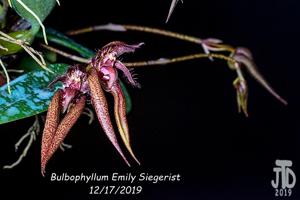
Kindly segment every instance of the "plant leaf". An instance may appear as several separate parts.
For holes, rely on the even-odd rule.
[[[26,74],[26,72],[30,72],[36,70],[41,69],[41,67],[32,57],[28,55],[24,55],[24,57],[23,55],[17,65],[17,69],[23,70]],[[46,60],[47,65],[49,64]]]
[[[41,67],[32,57],[28,55],[24,55],[20,60],[17,65],[17,68],[23,70],[24,72],[28,72],[33,71],[39,69],[41,69]],[[53,52],[49,51],[44,51],[43,54],[45,61],[47,65],[56,63],[57,59],[57,54]]]
[[[36,70],[25,74],[20,76],[12,81],[10,85],[12,93],[11,95],[8,94],[7,89],[7,85],[0,87],[0,124],[2,124],[10,122],[28,117],[41,113],[47,110],[49,104],[54,92],[58,87],[52,90],[47,88],[48,84],[57,76],[64,73],[66,71],[68,64],[52,64],[48,66],[51,70],[55,72],[54,74],[44,70]]]
[[[7,51],[5,50],[0,49],[0,56],[15,54],[16,53],[23,49],[21,46],[13,43],[2,40],[0,40],[0,45],[5,48],[7,49]],[[24,30],[26,31],[17,31],[6,34],[18,40],[21,40],[26,42],[31,43],[33,39],[33,35],[32,35],[31,31]]]
[[[124,83],[120,80],[119,80],[121,88],[122,91],[125,98],[126,106],[126,112],[127,114],[131,111],[132,107],[132,103],[130,95]]]
[[[56,3],[56,0],[21,0],[24,4],[34,12],[40,19],[42,22],[48,16],[54,7]],[[11,0],[12,6],[17,13],[23,18],[30,22],[32,26],[31,29],[31,30],[34,36],[37,33],[40,27],[40,25],[36,18],[30,13],[16,0]]]
[[[51,42],[55,43],[62,46],[75,51],[85,58],[92,58],[95,54],[95,52],[91,50],[76,42],[70,38],[59,32],[53,29],[49,28],[47,28],[46,31],[48,40]],[[41,38],[43,38],[43,35],[41,31],[37,33],[36,37]]]

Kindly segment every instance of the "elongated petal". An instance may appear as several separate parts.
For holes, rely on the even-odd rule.
[[[53,138],[57,129],[59,122],[61,106],[61,90],[58,90],[54,95],[48,109],[46,120],[42,137],[41,156],[41,172],[43,176],[44,176],[47,154]]]
[[[106,56],[110,54],[108,53],[115,53],[115,56],[118,57],[125,53],[131,53],[135,51],[136,49],[141,47],[144,43],[132,44],[132,45],[124,43],[125,42],[117,41],[113,41],[104,46],[101,50],[102,54],[102,56]]]
[[[51,141],[49,146],[48,151],[45,156],[45,162],[42,168],[44,174],[46,164],[53,155],[63,141],[70,130],[76,122],[80,116],[85,106],[86,97],[85,96],[81,96],[79,100],[74,104],[72,106],[69,110],[68,112],[59,124],[55,133]]]
[[[114,110],[115,118],[117,125],[119,131],[122,139],[127,149],[131,155],[138,164],[140,164],[140,163],[134,154],[131,147],[130,142],[129,130],[128,127],[126,115],[126,104],[125,99],[123,94],[119,83],[117,81],[116,83],[112,88],[110,92],[113,95],[114,99]]]
[[[115,67],[123,72],[123,73],[127,79],[130,84],[135,87],[139,88],[142,86],[135,80],[134,79],[131,73],[127,67],[121,62],[117,60],[115,63]]]
[[[124,160],[129,167],[130,165],[123,153],[118,143],[110,118],[109,114],[108,107],[105,95],[101,87],[99,78],[97,73],[95,69],[93,68],[89,69],[88,81],[90,89],[92,103],[96,112],[99,121],[105,133],[113,145],[119,153]]]
[[[257,69],[257,68],[254,62],[247,56],[240,54],[238,54],[232,57],[238,62],[242,63],[247,69],[250,74],[255,79],[271,94],[278,100],[285,105],[287,105],[287,101],[285,100],[276,92],[275,91],[261,74]]]

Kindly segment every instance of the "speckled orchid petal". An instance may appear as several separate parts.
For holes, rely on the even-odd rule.
[[[85,96],[82,96],[78,98],[74,104],[72,104],[69,110],[65,116],[59,124],[51,140],[48,140],[48,145],[47,143],[48,148],[46,154],[44,155],[44,159],[42,163],[42,174],[44,174],[46,165],[49,160],[53,155],[59,147],[69,132],[80,116],[85,106],[86,98]]]
[[[42,140],[41,161],[41,168],[43,176],[45,172],[45,167],[48,161],[54,153],[65,137],[80,115],[85,105],[85,94],[88,93],[87,76],[85,71],[85,67],[79,65],[75,65],[69,67],[65,75],[59,77],[54,80],[50,85],[50,87],[57,82],[61,81],[64,87],[55,93],[48,109],[47,117]],[[59,123],[60,114],[65,112],[66,110],[67,113],[61,122]]]
[[[120,147],[115,134],[111,120],[109,115],[108,106],[104,92],[101,87],[100,82],[97,71],[93,68],[90,68],[88,74],[88,79],[87,79],[89,84],[92,103],[96,112],[98,119],[99,122],[108,138],[124,160],[129,167],[130,165],[128,161],[124,155]]]
[[[60,111],[61,105],[61,90],[58,90],[54,95],[48,109],[45,125],[42,137],[41,156],[41,171],[42,175],[44,175],[46,162],[47,162],[47,157],[51,143],[57,129],[59,122],[60,115],[61,109]]]
[[[139,164],[141,164],[140,163],[136,157],[133,152],[130,144],[129,133],[126,115],[126,105],[125,98],[122,91],[117,75],[117,71],[114,67],[110,66],[106,66],[108,67],[101,67],[101,72],[99,77],[101,82],[101,84],[105,91],[106,91],[112,94],[114,98],[114,114],[118,129],[125,146],[135,161]]]
[[[126,104],[124,96],[122,90],[118,81],[113,85],[113,86],[110,91],[114,98],[114,112],[115,118],[119,132],[124,143],[128,151],[136,162],[139,164],[141,164],[140,163],[134,154],[132,148],[131,148],[129,132],[127,120],[126,115]]]
[[[114,53],[113,54],[116,58],[120,56],[125,53],[131,53],[135,51],[136,49],[141,47],[144,43],[141,43],[130,45],[120,41],[114,41],[112,42],[111,42],[106,45],[101,49],[102,57],[104,57],[104,58],[110,54]]]
[[[92,60],[91,63],[95,68],[99,70],[101,67],[106,66],[114,66],[115,62],[119,56],[120,56],[125,53],[131,53],[135,51],[136,49],[141,47],[144,43],[142,43],[130,45],[120,41],[115,41],[109,43],[99,50],[96,55]]]

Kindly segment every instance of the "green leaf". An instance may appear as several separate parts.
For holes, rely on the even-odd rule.
[[[132,109],[132,103],[131,98],[127,89],[124,83],[120,80],[120,83],[121,89],[123,93],[125,98],[126,108],[126,113],[128,114]]]
[[[10,96],[7,91],[7,85],[0,87],[0,124],[2,124],[10,122],[28,117],[41,113],[47,110],[49,104],[54,92],[56,88],[52,90],[48,89],[47,87],[52,80],[59,75],[64,73],[66,71],[68,64],[53,64],[48,66],[51,70],[55,72],[54,74],[44,70],[36,70],[25,74],[20,76],[12,81],[11,82],[11,89],[12,93]]]
[[[43,52],[44,58],[46,61],[46,62],[49,61],[51,63],[56,63],[57,59],[57,55],[56,53],[49,50],[46,50]]]
[[[7,9],[4,8],[4,6],[0,4],[0,29],[3,29],[5,27],[6,19]]]
[[[6,50],[1,50],[0,48],[0,56],[9,55],[14,54],[22,50],[22,47],[19,45],[9,42],[2,40],[0,40],[0,44],[2,47],[7,48],[7,52]],[[26,30],[24,31],[17,31],[9,33],[7,34],[10,36],[18,40],[22,40],[26,42],[31,43],[33,39],[33,36],[31,32]]]
[[[53,29],[49,28],[46,29],[47,37],[49,41],[67,48],[75,51],[85,58],[92,58],[95,54],[95,52],[89,49],[78,43],[61,33]],[[38,38],[43,38],[43,35],[41,31],[39,31],[36,36]]]
[[[24,70],[24,72],[28,72],[36,70],[41,70],[41,66],[30,56],[28,55],[24,55],[26,56],[22,56],[22,57],[18,63],[16,68],[22,70]],[[49,63],[48,64],[46,60],[47,66]]]
[[[29,55],[25,55],[21,57],[19,62],[18,60],[17,68],[23,70],[25,71],[23,72],[28,72],[36,70],[41,70],[41,66],[30,56]],[[55,63],[57,61],[57,57],[56,53],[49,51],[45,50],[43,53],[44,58],[47,65]]]
[[[23,3],[37,15],[41,21],[45,21],[44,20],[50,13],[54,7],[56,3],[56,0],[21,0]],[[12,6],[17,13],[23,18],[30,22],[32,26],[31,30],[34,36],[37,33],[40,27],[40,25],[36,18],[29,12],[16,0],[11,0]]]

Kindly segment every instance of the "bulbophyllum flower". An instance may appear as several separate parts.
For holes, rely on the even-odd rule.
[[[100,82],[104,90],[112,94],[114,101],[114,114],[118,129],[122,139],[127,149],[136,162],[139,163],[131,148],[129,134],[128,126],[126,116],[126,105],[125,98],[120,85],[118,78],[118,70],[122,71],[125,77],[130,84],[135,87],[140,87],[140,85],[133,77],[131,73],[128,69],[122,62],[117,59],[120,56],[125,53],[130,53],[135,51],[135,50],[143,45],[143,42],[135,45],[129,45],[123,42],[116,41],[108,44],[101,49],[94,58],[91,63],[92,69],[90,70],[90,74],[94,74],[97,72],[98,77],[100,78]],[[99,104],[97,94],[91,86],[91,96],[94,107]],[[96,108],[96,113],[98,117],[100,124],[101,122],[101,113],[98,113]],[[108,135],[111,141],[114,141],[114,137],[112,135]],[[90,81],[90,85],[93,83]],[[93,69],[96,71],[95,73]]]
[[[63,87],[55,93],[49,106],[42,138],[41,157],[41,172],[44,176],[46,164],[57,150],[72,127],[76,122],[83,111],[87,99],[90,98],[99,122],[108,138],[115,148],[129,167],[130,165],[119,144],[111,121],[108,109],[108,105],[104,91],[108,92],[114,97],[114,115],[121,138],[128,151],[135,161],[140,164],[133,152],[130,143],[129,131],[126,116],[126,105],[125,98],[120,85],[118,75],[118,70],[122,71],[130,84],[135,87],[140,87],[139,83],[135,81],[127,67],[120,61],[117,58],[124,53],[133,52],[143,44],[129,45],[119,41],[112,42],[102,48],[96,55],[88,66],[78,65],[70,66],[65,75],[56,78],[50,85],[51,86],[57,82],[62,82]],[[64,117],[60,120],[62,114]]]
[[[44,176],[46,164],[61,144],[66,136],[81,114],[85,106],[86,96],[88,92],[87,77],[84,67],[80,65],[70,66],[69,68],[64,76],[61,76],[54,80],[50,85],[51,86],[60,80],[63,84],[63,88],[56,91],[49,106],[48,110],[45,124],[42,138],[41,157],[41,172]],[[60,115],[64,113],[67,109],[67,112],[62,120],[60,122]]]
[[[262,75],[257,68],[250,50],[246,48],[242,47],[237,47],[235,48],[225,44],[223,44],[221,40],[214,38],[208,38],[201,41],[201,45],[204,51],[208,56],[209,60],[213,60],[213,55],[216,57],[220,56],[219,57],[228,61],[228,65],[230,69],[235,70],[237,74],[237,78],[234,80],[233,85],[236,90],[237,97],[238,111],[243,113],[248,116],[247,108],[248,100],[248,86],[243,74],[244,72],[243,68],[246,68],[246,71],[258,82],[272,95],[283,104],[287,105],[287,102],[278,94],[275,91],[266,80]],[[216,52],[223,52],[221,51],[230,52],[230,56],[226,58],[221,55],[214,54]]]
[[[83,95],[89,93],[89,88],[87,82],[87,76],[85,68],[85,66],[77,64],[78,65],[70,66],[67,71],[66,74],[58,77],[50,83],[49,87],[52,87],[55,83],[60,82],[64,83],[63,84],[63,89],[61,90],[62,94],[62,103],[61,101],[62,107],[62,113],[65,113],[73,99],[78,95]]]
[[[238,108],[239,112],[243,111],[246,116],[248,116],[247,108],[248,96],[248,87],[241,68],[245,67],[246,69],[253,78],[258,82],[272,95],[278,100],[285,105],[287,105],[287,102],[278,94],[275,91],[266,80],[258,70],[254,61],[251,51],[246,48],[242,47],[237,47],[233,53],[232,52],[231,57],[236,62],[228,62],[228,64],[231,69],[236,71],[237,75],[237,77],[233,83],[234,87],[236,90],[237,96],[237,100]]]
[[[112,67],[121,71],[124,75],[126,79],[132,86],[137,87],[141,87],[139,83],[135,81],[131,73],[127,67],[119,60],[117,58],[123,54],[126,53],[131,53],[135,51],[136,49],[141,47],[144,43],[141,43],[133,45],[129,45],[123,42],[119,41],[114,41],[104,46],[96,55],[92,60],[91,65],[95,68],[96,68],[99,73],[104,74],[102,75],[107,75],[108,72],[106,67]],[[110,79],[110,83],[114,82],[112,81],[114,80]],[[104,78],[108,78],[106,76]]]

